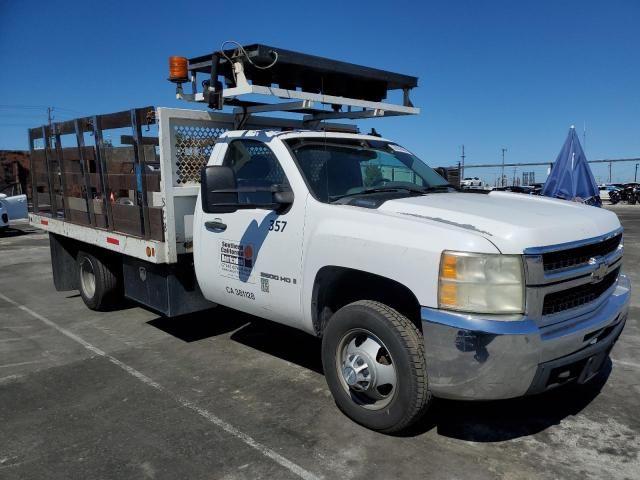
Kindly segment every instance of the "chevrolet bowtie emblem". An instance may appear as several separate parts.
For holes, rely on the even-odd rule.
[[[600,257],[594,257],[589,260],[589,264],[595,265],[595,268],[591,275],[591,279],[592,283],[597,283],[603,280],[608,270],[608,266],[604,258]]]

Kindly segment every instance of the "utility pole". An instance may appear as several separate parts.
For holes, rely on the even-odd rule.
[[[638,167],[640,164],[636,163],[635,166],[634,182],[637,182],[637,179]]]
[[[464,164],[466,156],[465,155],[465,148],[464,144],[460,147],[462,148],[461,157],[461,164],[459,173],[461,181],[462,180],[464,179]]]
[[[52,114],[54,110],[54,107],[47,107],[47,112],[49,131],[49,136],[52,136],[53,132],[52,131],[52,123],[54,116],[53,118]],[[46,141],[45,140],[45,145],[46,145]],[[44,142],[45,139],[43,139]]]
[[[501,150],[502,152],[502,160],[501,177],[501,181],[500,179],[501,186],[505,186],[504,175],[505,154],[505,153],[507,150],[507,149],[503,147]]]
[[[609,162],[609,183],[613,182],[612,181],[612,162]]]

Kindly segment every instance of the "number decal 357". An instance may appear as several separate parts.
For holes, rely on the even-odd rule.
[[[284,231],[287,225],[287,221],[274,220],[270,220],[269,231],[282,232]]]

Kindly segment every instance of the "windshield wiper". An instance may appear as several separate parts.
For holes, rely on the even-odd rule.
[[[334,196],[331,197],[331,202],[333,202],[343,198],[374,193],[386,192],[407,191],[411,193],[422,194],[426,194],[427,192],[424,187],[414,187],[399,186],[395,187],[375,187],[367,188],[361,191]]]

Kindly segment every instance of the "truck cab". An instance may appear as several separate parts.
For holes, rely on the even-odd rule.
[[[587,381],[596,374],[624,325],[628,309],[629,281],[621,271],[623,248],[622,231],[616,215],[605,210],[554,199],[502,192],[460,193],[406,148],[383,138],[345,133],[241,131],[226,134],[213,151],[202,180],[202,191],[194,221],[194,259],[199,283],[207,299],[325,337],[339,313],[363,300],[398,313],[419,329],[424,347],[431,395],[457,399],[500,399],[542,392],[571,380]],[[353,381],[365,386],[363,397],[368,409],[386,408],[388,398],[399,385],[391,380],[400,376],[383,373],[393,361],[382,364],[376,360],[377,352],[387,349],[380,332],[365,340],[369,352],[352,345],[352,357],[331,349],[335,358],[324,358],[328,379],[333,371],[343,387],[352,373],[348,358],[360,358],[372,374]],[[215,187],[225,192],[237,191],[237,204],[219,201]],[[381,395],[375,388],[391,386],[388,395]],[[286,203],[275,199],[287,191]]]
[[[314,282],[331,268],[348,268],[354,271],[382,274],[387,278],[400,278],[399,272],[393,273],[393,262],[385,268],[384,263],[395,256],[392,245],[376,244],[384,234],[393,235],[393,229],[400,219],[380,215],[378,210],[386,201],[454,190],[443,178],[405,149],[394,143],[377,137],[344,133],[303,131],[287,132],[259,131],[233,131],[222,136],[212,151],[207,171],[231,170],[238,190],[237,206],[208,214],[198,207],[194,220],[194,260],[199,283],[205,296],[213,301],[316,333],[322,329],[319,313],[310,309]],[[340,238],[347,242],[366,242],[359,254],[342,256],[332,243]],[[285,204],[274,206],[273,192],[290,196]],[[370,251],[377,258],[375,266],[359,263],[358,259],[368,258]],[[211,254],[215,250],[221,262],[212,269]],[[351,240],[347,235],[355,228],[365,229]],[[391,236],[384,243],[392,244],[396,241]],[[220,281],[221,277],[229,279],[224,285]],[[318,254],[306,256],[312,251]]]

